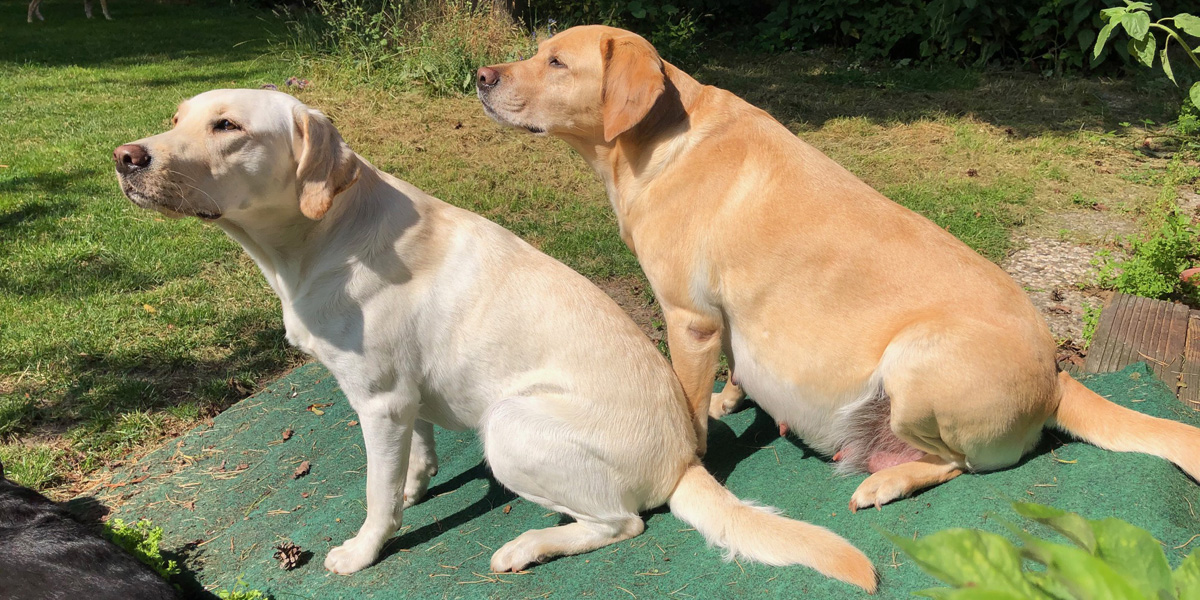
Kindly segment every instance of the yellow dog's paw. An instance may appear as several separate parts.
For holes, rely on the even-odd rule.
[[[910,478],[881,471],[870,476],[859,485],[848,504],[852,513],[861,508],[874,507],[880,510],[882,505],[907,496],[910,492]]]
[[[378,556],[379,549],[378,545],[362,542],[356,536],[330,551],[324,562],[325,568],[333,573],[346,575],[356,572],[372,564]]]
[[[710,399],[709,416],[714,419],[719,419],[737,410],[744,398],[744,394],[739,389],[731,388],[731,384],[727,384],[725,389],[721,392],[712,394]]]

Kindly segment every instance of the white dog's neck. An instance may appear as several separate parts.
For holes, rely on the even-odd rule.
[[[297,206],[293,213],[281,216],[275,209],[271,218],[223,219],[216,222],[229,236],[243,247],[260,268],[268,282],[282,301],[286,311],[295,298],[304,291],[305,283],[323,270],[322,257],[315,249],[328,248],[335,238],[343,240],[358,239],[362,237],[340,233],[348,229],[376,230],[382,227],[390,220],[388,215],[390,203],[373,201],[387,195],[377,189],[385,185],[378,172],[364,162],[364,167],[357,182],[334,199],[331,209],[321,220],[312,220],[302,214]]]

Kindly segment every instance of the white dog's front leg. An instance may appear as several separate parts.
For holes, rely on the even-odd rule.
[[[330,551],[324,563],[326,568],[334,573],[349,574],[363,569],[375,561],[384,543],[402,524],[403,503],[401,497],[408,465],[412,435],[417,409],[417,398],[400,399],[377,397],[362,403],[355,403],[361,425],[367,457],[367,518],[356,536]]]
[[[404,490],[403,507],[407,508],[419,502],[427,492],[430,480],[438,472],[438,462],[436,454],[433,424],[427,421],[417,419],[414,427],[407,476]]]

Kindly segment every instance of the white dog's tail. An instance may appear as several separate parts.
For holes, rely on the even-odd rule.
[[[840,536],[824,528],[780,516],[777,510],[741,501],[725,488],[701,464],[693,463],[686,470],[669,501],[671,511],[702,534],[709,543],[725,549],[727,559],[738,557],[776,566],[801,565],[812,568],[823,574],[860,587],[872,594],[877,587],[877,576],[872,564],[864,554]]]

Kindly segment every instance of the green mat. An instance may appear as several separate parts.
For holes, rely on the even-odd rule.
[[[230,587],[239,578],[279,599],[300,598],[856,598],[866,594],[800,567],[782,568],[722,562],[721,553],[663,509],[646,516],[646,532],[637,538],[585,555],[558,559],[519,575],[489,575],[491,552],[527,529],[558,525],[559,516],[509,493],[491,479],[473,433],[437,431],[441,468],[424,502],[404,512],[404,529],[389,543],[379,563],[352,576],[331,575],[321,565],[327,551],[355,533],[364,516],[364,454],[355,416],[328,373],[317,364],[298,369],[165,448],[117,471],[106,502],[120,504],[113,514],[126,520],[145,516],[166,529],[165,547],[184,556],[189,592]],[[978,527],[1004,533],[992,514],[1015,520],[1009,500],[1044,502],[1094,518],[1116,516],[1150,530],[1164,545],[1174,566],[1200,541],[1178,549],[1200,531],[1200,488],[1166,461],[1139,455],[1110,453],[1048,433],[1042,446],[1018,467],[994,474],[968,475],[882,509],[848,513],[847,501],[862,477],[836,477],[829,463],[790,439],[780,439],[774,422],[754,405],[712,426],[707,465],[736,495],[782,508],[789,516],[825,526],[848,538],[870,557],[881,574],[880,598],[900,598],[937,583],[892,548],[875,527],[907,536],[928,534],[947,527]],[[1121,372],[1084,380],[1088,386],[1113,400],[1147,413],[1197,423],[1200,415],[1182,406],[1140,363]],[[313,554],[301,567],[284,572],[273,557],[274,546],[288,540]],[[310,462],[309,474],[293,478],[302,461]],[[284,429],[295,430],[289,440],[281,441]]]

